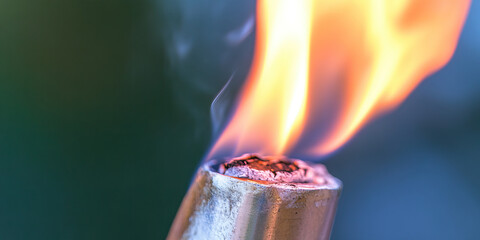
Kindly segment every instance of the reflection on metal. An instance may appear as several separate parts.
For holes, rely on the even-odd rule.
[[[167,240],[182,239],[299,239],[305,240],[314,239],[329,239],[334,218],[338,199],[342,186],[340,181],[332,177],[333,182],[323,185],[261,182],[226,176],[213,171],[207,164],[198,170],[196,177],[182,203],[168,235]]]

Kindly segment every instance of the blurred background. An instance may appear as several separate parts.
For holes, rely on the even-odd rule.
[[[229,0],[219,2],[206,0],[160,1],[42,1],[0,0],[0,239],[164,239],[197,166],[211,143],[210,103],[234,71],[240,79],[249,66],[253,43],[251,18],[254,11],[254,2]],[[331,173],[343,181],[344,186],[331,239],[478,239],[480,212],[480,56],[480,2],[473,1],[456,53],[447,66],[424,81],[398,109],[370,123],[348,144],[325,162]]]

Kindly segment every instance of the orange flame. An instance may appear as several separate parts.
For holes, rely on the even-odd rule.
[[[348,141],[369,119],[400,104],[423,78],[445,65],[452,56],[470,4],[469,0],[341,0],[330,1],[309,0],[258,0],[256,44],[252,68],[233,117],[211,150],[210,156],[229,148],[230,154],[235,155],[247,152],[254,152],[270,155],[285,155],[296,151],[317,157],[331,153]]]

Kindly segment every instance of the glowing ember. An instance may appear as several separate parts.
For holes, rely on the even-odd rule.
[[[300,160],[290,159],[283,157],[262,156],[250,154],[246,154],[240,157],[234,158],[220,165],[219,172],[225,175],[253,180],[268,181],[278,183],[304,183],[325,184],[332,178],[328,173],[324,165],[318,164],[313,167]]]
[[[331,1],[305,0],[300,1],[284,0],[259,0],[257,8],[257,39],[252,68],[231,120],[211,150],[210,158],[216,155],[238,155],[247,152],[256,152],[266,155],[298,155],[314,159],[333,152],[351,138],[369,119],[400,104],[417,85],[424,78],[446,64],[453,54],[470,2],[466,0],[341,0]]]

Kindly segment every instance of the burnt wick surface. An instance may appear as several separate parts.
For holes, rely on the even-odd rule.
[[[223,164],[224,168],[227,170],[234,167],[244,166],[248,166],[249,168],[258,170],[269,171],[275,174],[278,172],[292,172],[300,169],[298,165],[294,162],[289,162],[283,159],[280,159],[276,161],[273,161],[261,158],[256,155],[250,155],[245,159],[232,160],[231,162]]]
[[[240,157],[231,159],[219,165],[219,173],[229,176],[253,180],[268,181],[278,183],[324,183],[324,178],[320,176],[328,173],[328,172],[317,169],[300,160],[285,158],[287,157],[269,156],[261,156],[257,154],[246,154]]]

